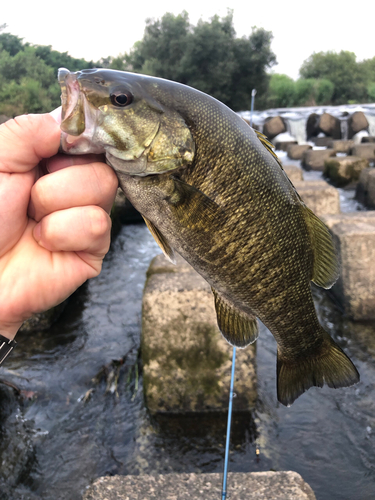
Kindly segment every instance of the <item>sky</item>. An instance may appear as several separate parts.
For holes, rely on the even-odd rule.
[[[269,0],[265,3],[258,0],[217,0],[213,2],[168,0],[127,2],[123,0],[98,1],[94,0],[59,2],[52,0],[7,0],[2,3],[0,14],[0,24],[7,23],[6,31],[18,36],[31,44],[50,45],[56,50],[69,53],[73,57],[96,61],[103,57],[114,56],[129,51],[136,41],[142,39],[147,18],[161,18],[167,11],[177,15],[186,9],[191,23],[195,25],[199,19],[208,20],[216,14],[222,17],[226,15],[229,8],[233,10],[234,27],[238,37],[249,36],[253,26],[273,32],[272,50],[276,55],[278,63],[270,72],[286,74],[294,79],[298,79],[300,66],[313,52],[350,50],[355,53],[358,61],[375,57],[375,45],[373,38],[375,5],[373,0],[364,0],[357,4],[353,2],[335,2],[331,0],[304,2],[293,0]]]

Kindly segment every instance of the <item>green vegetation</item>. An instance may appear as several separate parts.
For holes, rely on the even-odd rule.
[[[249,36],[236,39],[231,11],[223,18],[215,16],[209,21],[199,21],[195,27],[189,21],[188,15],[185,11],[176,16],[167,12],[161,19],[147,21],[143,38],[135,44],[131,51],[116,57],[108,57],[96,63],[74,58],[68,54],[52,50],[51,46],[40,46],[23,43],[22,39],[11,34],[2,32],[7,25],[0,25],[0,114],[15,116],[22,113],[36,113],[49,111],[60,104],[60,89],[56,79],[58,67],[66,67],[72,71],[95,67],[106,67],[143,73],[170,79],[195,87],[219,99],[235,110],[250,109],[252,88],[257,89],[256,108],[276,107],[375,102],[375,57],[358,63],[355,54],[347,51],[313,53],[301,66],[299,79],[295,81],[286,75],[269,73],[269,69],[277,62],[271,47],[272,33],[260,28],[253,27]]]
[[[236,38],[233,26],[232,12],[222,19],[215,15],[209,22],[200,20],[195,27],[190,24],[187,11],[177,16],[167,13],[159,20],[148,19],[143,39],[135,44],[132,51],[110,61],[110,67],[114,69],[123,69],[170,79],[192,86],[217,98],[235,110],[249,109],[251,104],[251,90],[256,88],[260,97],[265,96],[270,78],[266,70],[276,63],[276,58],[270,47],[273,34],[261,28],[254,28],[248,37]]]
[[[22,39],[9,33],[0,33],[0,114],[12,117],[24,113],[33,113],[48,112],[60,105],[60,88],[57,82],[57,69],[65,66],[72,70],[94,67],[95,63],[73,58],[67,54],[52,50],[50,46],[33,46],[27,43],[22,43]],[[0,31],[6,27],[2,24]]]

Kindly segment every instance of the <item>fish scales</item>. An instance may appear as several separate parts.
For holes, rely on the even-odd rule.
[[[65,151],[75,154],[101,150],[106,153],[107,162],[115,169],[123,192],[143,216],[151,232],[167,256],[172,259],[175,251],[181,254],[212,286],[219,328],[231,344],[244,347],[257,339],[257,317],[270,329],[277,342],[278,399],[287,406],[312,385],[321,386],[326,383],[331,387],[347,386],[359,381],[359,375],[353,364],[320,325],[315,311],[310,284],[311,280],[328,289],[338,277],[338,267],[333,244],[327,228],[303,203],[272,152],[266,139],[252,130],[246,123],[222,103],[194,89],[166,80],[110,70],[84,70],[75,74],[61,69],[59,76],[62,89],[62,146]]]

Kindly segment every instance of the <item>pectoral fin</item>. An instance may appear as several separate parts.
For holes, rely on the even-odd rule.
[[[223,297],[212,287],[212,291],[214,295],[218,326],[222,334],[231,345],[242,348],[256,341],[258,337],[258,326],[256,317],[245,313],[239,309],[233,304]]]
[[[339,265],[333,240],[328,228],[311,210],[304,206],[304,216],[308,229],[314,254],[314,258],[312,280],[317,285],[327,289],[331,288],[336,281],[339,275]]]
[[[176,263],[174,251],[162,234],[154,224],[145,217],[143,215],[143,218],[149,230],[166,257],[170,262],[174,264]]]
[[[224,222],[224,212],[222,208],[201,191],[178,178],[172,176],[174,184],[174,189],[172,193],[166,197],[166,199],[175,213],[178,219],[186,227],[195,227],[205,228],[208,232],[214,230],[212,224],[219,225]]]

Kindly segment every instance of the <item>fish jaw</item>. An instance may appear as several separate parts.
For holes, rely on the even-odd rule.
[[[62,131],[61,140],[61,149],[65,152],[71,154],[86,154],[91,153],[96,154],[100,154],[105,152],[103,145],[99,142],[94,141],[99,120],[99,110],[95,110],[88,102],[80,86],[78,78],[79,72],[75,73],[70,72],[64,68],[60,68],[58,74],[58,78],[62,92],[61,96],[62,104],[61,123],[60,127]]]

